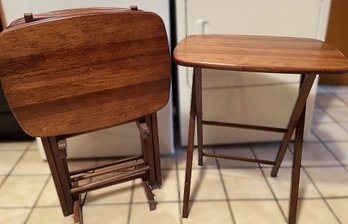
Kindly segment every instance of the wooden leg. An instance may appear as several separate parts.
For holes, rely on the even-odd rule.
[[[70,192],[71,186],[69,173],[65,156],[66,156],[66,152],[63,152],[64,148],[58,147],[58,139],[55,137],[44,137],[46,138],[41,138],[47,159],[51,172],[53,180],[54,181],[58,196],[64,216],[67,216],[73,214],[74,200]]]
[[[160,162],[160,156],[159,137],[158,130],[157,117],[157,113],[154,113],[150,115],[151,117],[151,131],[153,147],[153,152],[155,167],[156,179],[157,187],[161,187],[162,185],[161,165]]]
[[[152,135],[152,134],[150,130],[150,134],[148,137],[144,138],[142,137],[141,139],[142,151],[145,163],[145,164],[149,166],[148,177],[149,184],[153,187],[151,188],[157,188],[156,175],[155,163],[154,158],[154,151]],[[145,120],[147,125],[150,129],[151,130],[151,116],[149,115],[145,117]]]
[[[154,194],[153,194],[150,186],[148,181],[143,179],[143,185],[145,192],[145,193],[147,197],[150,211],[152,211],[156,209],[157,205],[157,203],[154,198]]]
[[[304,108],[301,115],[296,127],[295,140],[294,150],[293,163],[292,173],[291,186],[290,200],[289,211],[289,224],[296,224],[298,196],[300,180],[301,162],[302,155],[303,137],[305,122],[305,108]]]
[[[81,199],[80,194],[77,199],[74,202],[74,217],[73,215],[74,224],[83,224],[83,220],[82,209]]]
[[[203,114],[202,105],[202,69],[200,68],[195,68],[195,86],[196,106],[197,126],[197,130],[198,150],[198,164],[203,167],[203,131],[202,118]]]
[[[73,208],[74,212],[73,216],[74,224],[83,224],[82,208],[83,204],[82,203],[81,194],[74,194],[73,197],[74,201]],[[78,187],[78,182],[72,182],[72,186],[74,187]]]
[[[296,127],[306,103],[306,101],[314,81],[316,77],[316,75],[311,74],[309,75],[303,75],[301,76],[305,78],[301,78],[300,92],[293,110],[288,124],[287,132],[285,133],[280,146],[278,153],[275,160],[275,164],[272,169],[271,176],[275,177],[278,173],[281,164],[283,160],[292,136]]]
[[[140,122],[140,121],[137,122],[140,132],[142,147],[142,152],[145,164],[149,166],[149,170],[146,173],[146,177],[142,178],[143,182],[143,186],[148,200],[150,211],[152,211],[156,209],[157,204],[154,198],[154,194],[152,193],[152,189],[159,187],[162,183],[161,184],[160,162],[155,160],[159,160],[158,132],[157,127],[157,119],[156,114],[145,116],[144,121]],[[159,179],[160,182],[158,182],[158,177]]]
[[[184,186],[183,207],[183,212],[182,217],[187,218],[189,214],[189,201],[190,193],[191,177],[192,167],[193,153],[194,141],[195,127],[196,107],[196,103],[195,101],[196,97],[195,95],[196,91],[195,78],[195,74],[193,74],[192,92],[191,97],[191,105],[190,112],[188,136],[188,146],[187,150],[186,167],[185,182]]]

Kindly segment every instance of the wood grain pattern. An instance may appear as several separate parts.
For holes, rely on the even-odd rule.
[[[99,8],[90,8],[72,9],[55,11],[44,13],[35,14],[35,16],[33,16],[34,21],[42,20],[53,19],[68,17],[77,17],[90,15],[107,14],[111,12],[111,13],[115,13],[117,11],[130,11],[130,9],[124,8],[115,8],[101,7]],[[9,24],[8,28],[14,27],[20,25],[25,25],[26,23],[25,18],[19,18]],[[32,14],[30,13],[25,13],[25,15],[28,14]]]
[[[324,73],[343,73],[348,71],[348,60],[335,48],[328,44],[318,40],[302,38],[259,36],[225,35],[194,35],[188,37],[180,42],[177,46],[174,52],[174,60],[179,65],[204,68],[219,69],[241,71],[281,73],[313,74]]]
[[[167,103],[169,97],[170,77],[170,61],[167,35],[161,18],[153,13],[127,9],[99,9],[95,12],[91,9],[84,9],[42,14],[41,18],[48,18],[35,21],[39,16],[34,15],[34,22],[24,24],[22,19],[14,23],[0,35],[0,77],[9,104],[17,119],[25,132],[32,136],[54,136],[72,134],[105,128],[136,119],[159,110]]]

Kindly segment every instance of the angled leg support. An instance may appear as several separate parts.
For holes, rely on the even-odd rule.
[[[194,139],[195,129],[196,107],[196,69],[194,70],[192,87],[191,104],[189,122],[188,146],[187,151],[186,166],[185,183],[184,187],[183,208],[183,212],[182,217],[187,218],[189,214],[189,201],[191,184],[192,164],[193,157]]]
[[[197,131],[198,151],[198,164],[203,167],[203,123],[202,119],[203,115],[202,102],[202,69],[200,68],[195,68],[194,72],[195,74],[195,89],[196,107],[197,127]]]
[[[275,177],[278,173],[280,167],[283,160],[289,144],[291,140],[293,134],[296,128],[306,104],[307,98],[310,92],[312,86],[316,77],[316,75],[311,74],[309,75],[303,75],[301,76],[305,78],[301,78],[300,92],[299,94],[293,110],[289,121],[288,124],[287,130],[283,138],[277,155],[275,160],[275,164],[272,169],[271,176]]]

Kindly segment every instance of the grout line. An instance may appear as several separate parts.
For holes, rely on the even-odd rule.
[[[340,95],[333,94],[336,96],[336,97],[346,105],[348,106],[348,103],[347,103],[342,99]]]
[[[88,205],[88,207],[106,206],[112,206],[123,205],[127,205],[131,203],[129,202],[118,202],[120,203],[114,202],[106,202],[108,203],[92,204]],[[148,202],[144,201],[134,201],[133,200],[132,205],[148,205]],[[156,201],[162,204],[169,204],[178,203],[177,199],[172,201]],[[44,206],[39,206],[42,207],[46,207]]]
[[[332,151],[327,145],[327,143],[331,143],[348,142],[346,141],[323,141],[316,133],[312,131],[312,134],[318,139],[320,143],[324,145],[324,146],[338,162],[342,168],[343,167],[348,173],[348,167],[339,160],[339,159]],[[323,110],[326,115],[331,118],[334,122],[330,122],[333,123],[335,123],[339,125],[343,130],[347,130],[341,125],[341,122],[339,122],[322,107],[318,105],[319,108]]]
[[[16,209],[29,209],[33,206],[15,206],[11,207],[13,206],[9,207],[6,207],[0,206],[0,209],[9,209],[7,210]],[[48,206],[43,206],[39,208],[47,208],[45,207],[49,208]],[[54,207],[61,208],[57,206],[52,206],[50,207]]]
[[[340,219],[338,217],[331,206],[329,204],[327,201],[328,198],[325,198],[321,192],[320,191],[318,187],[308,173],[304,167],[303,169],[304,171],[314,186],[317,190],[327,206],[338,222],[341,223]],[[343,169],[347,172],[348,172],[348,169],[330,149],[327,145],[326,143],[330,143],[328,141],[324,141],[314,132],[313,131],[313,135],[315,135],[321,144],[325,145],[324,146],[329,152],[338,162]],[[318,105],[319,108],[323,109],[326,114],[335,122],[332,122],[337,124],[345,130],[341,124],[334,118],[329,114],[328,115],[327,111]],[[335,142],[339,142],[337,141],[332,141]]]
[[[1,183],[0,184],[0,189],[9,177],[13,175],[12,174],[13,171],[22,159],[26,153],[29,149],[30,144],[29,143],[25,150],[23,150],[23,152],[14,164],[10,170],[6,175],[3,176],[5,176]]]
[[[327,90],[326,89],[327,93],[319,93],[321,94],[316,93],[316,95],[322,95],[331,96],[338,99],[338,100],[346,106],[348,105],[345,101],[340,98],[340,96]],[[337,108],[342,108],[345,106],[322,106],[315,102],[315,105],[322,108],[330,108],[328,107]]]
[[[269,188],[269,190],[270,190],[273,197],[273,200],[276,202],[277,206],[281,213],[283,217],[285,222],[287,222],[287,219],[285,214],[283,210],[282,209],[277,197],[270,184],[263,169],[263,168],[260,163],[257,163],[266,183]],[[249,146],[255,158],[257,158],[257,157],[252,145],[250,143]],[[288,151],[288,146],[287,149]]]
[[[0,152],[23,152],[27,150],[25,149],[8,149],[4,150],[0,149]],[[28,151],[32,151],[34,150],[30,150]],[[2,143],[0,143],[0,144],[4,144]]]
[[[4,175],[0,175],[1,176],[5,177],[0,181],[0,190],[1,188],[1,187],[5,181],[6,176]]]
[[[347,108],[346,103],[344,103],[345,105],[336,106],[338,105],[334,106],[324,106],[320,105],[317,103],[315,103],[315,108],[321,108],[322,109],[327,108],[325,109],[330,108],[346,108],[346,106]]]
[[[324,199],[320,197],[314,197],[312,198],[299,198],[299,200],[304,201],[322,200]],[[325,199],[335,200],[344,199],[348,199],[348,196],[343,196],[341,197],[325,197]],[[277,200],[281,201],[289,201],[289,199],[283,198],[281,198]]]
[[[228,199],[228,201],[233,202],[237,202],[256,201],[274,201],[274,199],[270,198],[238,198],[236,199]],[[91,204],[85,205],[89,207],[108,206],[116,206],[127,205],[131,203],[127,202],[107,202],[105,203],[95,204]],[[197,199],[195,200],[190,200],[190,202],[226,202],[226,199]],[[329,197],[325,197],[325,199],[332,200],[344,199],[348,199],[348,196],[331,196]],[[18,206],[8,207],[0,206],[0,210],[1,209],[30,208],[32,207],[30,206]],[[58,205],[49,205],[37,206],[36,204],[35,208],[60,208],[60,206]],[[311,198],[300,197],[299,200],[321,200],[324,198],[320,197],[309,197]],[[179,201],[177,200],[174,200],[170,201],[158,201],[159,203],[164,204],[170,204],[179,203]],[[137,202],[133,202],[132,204],[135,205],[146,205],[149,203],[145,201],[139,201]],[[278,198],[278,201],[289,201],[289,198]]]
[[[31,149],[30,149],[32,145],[36,144],[36,140],[32,140],[34,141],[31,141],[30,145],[28,147],[28,151],[38,151],[38,149],[37,148]]]
[[[339,98],[340,101],[344,103],[344,104],[348,106],[348,103],[347,103],[343,100],[340,98],[340,94],[338,93],[331,92],[331,91],[327,89],[327,87],[322,85],[321,87],[323,87],[327,93],[321,94],[322,95],[329,95],[334,96],[338,98]],[[344,95],[343,93],[342,95]]]
[[[22,177],[29,176],[27,177],[34,176],[44,176],[51,175],[51,174],[49,171],[48,173],[44,173],[34,174],[13,174],[9,175],[12,177],[14,176],[18,177]]]
[[[274,199],[270,198],[256,198],[258,199],[250,198],[246,198],[244,199],[228,199],[229,202],[242,202],[263,201],[274,201]],[[118,203],[116,202],[114,203],[111,202],[109,203],[93,204],[85,205],[89,207],[108,206],[116,206],[127,205],[130,203],[128,202],[122,202]],[[218,202],[226,202],[226,199],[200,199],[196,200],[192,200],[189,202],[213,202],[211,203]],[[0,209],[27,209],[32,207],[30,206],[20,206],[6,207],[0,206]],[[336,197],[332,196],[330,197],[325,197],[325,199],[330,200],[335,200],[348,199],[348,196],[338,196]],[[299,198],[300,201],[323,200],[323,198],[319,197],[313,197],[311,198]],[[35,206],[35,208],[62,208],[58,205],[45,205],[43,206]],[[162,204],[172,204],[179,203],[179,201],[158,201]],[[148,203],[146,202],[133,202],[133,205],[148,205]],[[278,201],[289,201],[289,198],[278,198]]]
[[[332,208],[327,201],[327,200],[321,192],[316,184],[309,174],[306,169],[310,167],[311,166],[305,166],[307,167],[302,166],[302,169],[305,174],[306,174],[310,181],[318,192],[321,197],[321,198],[327,206],[337,221],[341,224],[341,222],[340,220]],[[327,146],[323,140],[313,131],[312,130],[312,134],[320,141],[318,142],[324,145],[324,146],[329,152],[338,162],[341,165],[336,167],[344,167],[339,159],[333,153]],[[316,106],[324,111],[324,113],[332,119],[335,121],[330,123],[338,123],[333,117],[329,115],[325,109],[323,107],[316,103]],[[320,167],[324,167],[324,166],[317,166]],[[339,125],[344,129],[340,124]],[[331,141],[334,142],[338,142],[336,141]],[[329,93],[328,95],[330,95]],[[329,142],[328,140],[327,142]],[[348,171],[347,169],[346,171]]]
[[[319,141],[327,150],[337,161],[337,162],[341,165],[336,167],[343,167],[348,173],[348,169],[346,169],[345,165],[340,161],[338,157],[334,154],[326,144],[326,142],[325,142],[321,139],[320,138],[316,133],[313,133],[313,135],[315,135],[318,139]],[[323,167],[322,165],[321,167]]]
[[[0,145],[5,145],[13,143],[26,144],[28,144],[25,147],[21,146],[23,147],[16,148],[13,146],[9,146],[9,148],[4,148],[0,149],[1,152],[5,152],[20,151],[24,152],[24,151],[28,150],[33,142],[35,142],[35,140],[31,141],[32,140],[26,141],[11,141],[13,140],[8,141],[6,140],[5,142],[1,142]],[[31,151],[30,149],[29,151]]]
[[[134,196],[135,184],[135,180],[132,180],[132,184],[131,191],[130,199],[129,203],[125,203],[128,204],[129,204],[129,208],[128,212],[127,223],[130,224],[132,211],[132,205],[134,204],[133,200]]]
[[[230,202],[226,187],[221,170],[219,160],[216,158],[215,158],[217,166],[218,171],[220,176],[220,179],[222,184],[226,199],[225,200],[227,203],[229,210],[232,221],[234,224],[238,224],[236,222],[236,220],[233,213],[232,206]],[[215,149],[213,148],[214,153],[215,153]]]
[[[255,167],[251,166],[228,166],[230,167],[221,166],[221,169],[258,169],[258,168],[256,165]],[[215,168],[211,166],[209,167],[203,167],[199,168],[201,167],[192,168],[192,170],[214,170],[218,169],[215,167]],[[185,168],[178,168],[179,171],[185,171]]]
[[[348,196],[327,196],[329,197],[324,197],[327,199],[348,199]]]
[[[348,166],[345,166],[344,168],[348,173]]]
[[[49,174],[44,184],[37,197],[34,203],[31,207],[29,212],[24,222],[24,224],[26,224],[31,216],[31,215],[39,200],[45,189],[46,188],[51,177]]]
[[[334,122],[330,122],[330,123],[334,123],[338,124],[341,128],[347,132],[344,126],[341,124],[343,122],[340,122],[327,112],[326,109],[320,106],[317,106],[324,111],[327,116],[331,118]],[[345,108],[347,107],[343,107],[341,108]]]
[[[335,140],[333,141],[329,140],[324,142],[329,143],[347,143],[348,141],[348,140]],[[321,141],[319,141],[306,141],[303,143],[317,143]],[[336,122],[330,122],[333,123],[338,123]],[[312,132],[313,134],[315,133],[313,132]]]
[[[302,167],[311,168],[322,168],[320,167],[329,168],[336,168],[334,167],[338,168],[343,166],[340,164],[338,165],[302,165]],[[292,167],[287,167],[290,168]],[[336,157],[335,159],[337,159]]]
[[[324,86],[325,90],[331,94],[338,97],[338,98],[342,95],[347,95],[348,91],[347,92],[340,92],[342,93],[338,92],[339,93],[335,92],[331,92],[330,90],[327,90],[327,86]],[[347,105],[348,107],[348,103],[347,102],[346,104],[344,100],[341,100]],[[346,89],[348,90],[348,88]]]
[[[320,190],[312,178],[307,171],[306,168],[303,168],[303,171],[307,176],[311,182],[318,192],[321,197],[321,198],[327,206],[335,218],[338,222],[338,223],[342,224],[342,223],[336,214],[333,209],[329,204],[327,201],[327,197],[326,199],[323,194],[322,194]]]

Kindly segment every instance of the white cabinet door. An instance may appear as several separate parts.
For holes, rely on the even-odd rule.
[[[307,37],[317,37],[318,23],[320,20],[323,4],[326,4],[327,0],[237,0],[217,0],[213,1],[203,0],[187,0],[187,29],[189,34],[201,32],[200,21],[205,21],[205,29],[206,33],[222,33],[245,34],[273,35]]]
[[[291,36],[324,39],[326,31],[327,21],[329,12],[330,0],[218,0],[214,1],[200,0],[187,0],[186,2],[179,0],[177,4],[177,17],[178,41],[191,34],[237,34]],[[212,70],[203,70],[203,119],[240,123],[286,127],[293,106],[295,102],[298,91],[299,76],[295,75],[233,72]],[[281,134],[237,129],[204,126],[204,144],[221,144],[237,142],[268,141],[281,140]],[[179,99],[181,142],[184,146],[187,142],[187,129],[190,97],[191,91],[192,70],[179,67]],[[313,109],[316,84],[308,100],[307,121],[306,129],[308,134]]]

